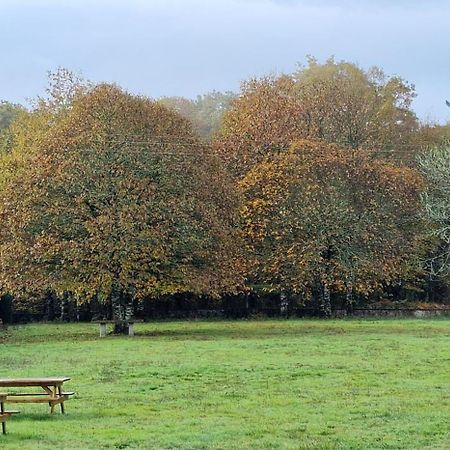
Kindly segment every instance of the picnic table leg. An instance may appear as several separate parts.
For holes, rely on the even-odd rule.
[[[0,413],[2,417],[2,434],[6,434],[6,424],[4,416],[3,418],[4,410],[4,405],[3,401],[1,402],[0,403]]]
[[[65,414],[64,406],[64,402],[63,400],[60,404],[61,409],[61,413],[64,414]],[[64,397],[62,395],[62,389],[60,385],[58,388],[58,394],[60,398]]]
[[[54,414],[54,411],[55,405],[54,401],[51,401],[50,404],[50,414]],[[54,386],[52,392],[52,396],[54,399],[57,398],[57,388],[58,387]]]

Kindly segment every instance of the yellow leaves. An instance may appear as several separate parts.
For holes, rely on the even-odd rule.
[[[411,195],[411,187],[408,183],[415,183],[415,177],[411,170],[398,168],[391,170],[390,165],[377,162],[371,166],[371,156],[365,151],[351,151],[319,141],[301,141],[293,143],[289,151],[268,157],[249,171],[239,184],[244,200],[240,210],[243,221],[243,234],[249,248],[257,258],[254,275],[263,277],[264,281],[272,284],[283,283],[283,288],[294,290],[313,281],[319,275],[337,291],[344,291],[349,273],[353,273],[357,279],[361,280],[356,289],[363,293],[370,292],[380,281],[400,276],[404,266],[401,260],[414,250],[408,241],[414,230],[404,225],[404,212],[417,209],[418,193]]]
[[[115,86],[101,85],[91,89],[85,94],[76,97],[61,117],[55,112],[50,126],[43,127],[39,109],[30,120],[42,137],[38,142],[32,139],[33,157],[13,160],[21,169],[11,177],[6,177],[4,189],[0,189],[0,214],[8,219],[1,230],[4,247],[10,250],[2,256],[0,277],[6,280],[11,291],[49,289],[61,291],[68,289],[80,296],[95,293],[103,300],[109,299],[112,283],[117,282],[141,296],[168,294],[188,290],[214,295],[224,291],[232,291],[242,284],[240,256],[241,248],[235,225],[237,200],[228,180],[215,155],[193,135],[186,120],[164,107],[144,98],[131,96]],[[28,133],[28,122],[23,125]],[[186,147],[177,144],[186,141]],[[27,134],[19,129],[18,134]]]
[[[412,140],[418,122],[409,106],[414,94],[414,88],[403,80],[387,77],[378,69],[366,72],[351,63],[328,60],[324,64],[314,63],[300,69],[294,74],[250,80],[243,84],[240,95],[224,118],[222,129],[215,142],[215,148],[238,180],[245,176],[255,165],[262,162],[267,156],[286,151],[292,143],[301,139],[318,139],[344,147],[351,153],[351,149],[363,148],[384,150],[393,148],[392,154],[402,156]],[[329,150],[327,159],[332,155]],[[398,143],[399,153],[396,148]]]

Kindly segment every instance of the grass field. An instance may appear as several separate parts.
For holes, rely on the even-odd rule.
[[[65,375],[73,377],[67,389],[77,391],[76,397],[67,403],[67,415],[48,416],[46,405],[19,405],[22,412],[8,423],[8,435],[0,437],[0,449],[12,449],[260,449],[450,449],[450,320],[427,320],[265,321],[223,321],[169,322],[138,324],[136,337],[117,337],[97,338],[97,327],[92,324],[41,324],[10,327],[7,332],[0,332],[0,377]]]

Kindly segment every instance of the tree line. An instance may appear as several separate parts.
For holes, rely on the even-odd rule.
[[[38,97],[30,109],[4,102],[0,104],[0,294],[14,298],[14,309],[25,311],[42,308],[43,299],[56,298],[76,304],[98,303],[120,323],[126,322],[136,305],[177,296],[217,299],[225,297],[276,294],[282,303],[291,298],[304,305],[315,305],[327,317],[338,302],[350,310],[360,301],[369,302],[389,297],[445,301],[450,271],[450,165],[449,126],[421,124],[411,108],[415,87],[398,77],[388,77],[378,67],[366,71],[351,63],[330,59],[323,64],[310,57],[307,64],[293,73],[247,80],[238,94],[213,92],[193,100],[178,98],[151,99],[133,95],[112,84],[86,82],[63,68],[50,75],[47,96]]]

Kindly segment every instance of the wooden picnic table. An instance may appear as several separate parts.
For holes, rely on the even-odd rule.
[[[68,400],[75,392],[64,392],[62,387],[65,382],[71,379],[68,377],[48,377],[46,378],[16,378],[0,379],[0,388],[38,387],[41,387],[43,391],[37,392],[8,392],[4,401],[6,403],[48,403],[50,407],[50,413],[54,413],[54,407],[59,404],[62,412],[64,415],[64,401]]]

